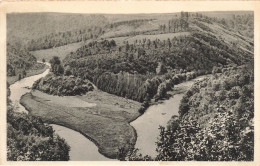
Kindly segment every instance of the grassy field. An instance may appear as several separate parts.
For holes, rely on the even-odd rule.
[[[132,100],[131,100],[115,96],[95,89],[94,91],[90,92],[83,96],[72,96],[81,102],[95,103],[96,105],[88,107],[84,107],[80,106],[76,107],[68,106],[60,104],[60,100],[55,101],[55,98],[49,99],[48,95],[42,93],[37,91],[25,94],[20,101],[23,106],[33,115],[41,117],[45,122],[64,126],[80,132],[94,142],[98,147],[100,152],[106,156],[112,158],[116,158],[119,147],[124,147],[127,149],[133,148],[136,141],[136,133],[133,127],[129,123],[134,120],[140,115],[138,110],[142,104]],[[67,97],[59,97],[63,99]]]
[[[46,64],[43,68],[35,69],[32,70],[32,69],[26,71],[27,75],[26,73],[26,77],[28,77],[39,74],[43,73],[48,67]],[[17,80],[18,82],[18,76],[13,76],[11,77],[7,76],[7,81],[10,85],[16,82]]]
[[[42,59],[45,59],[47,63],[48,62],[49,62],[52,57],[55,56],[59,57],[62,61],[66,56],[66,55],[71,54],[69,53],[74,52],[85,44],[89,42],[91,40],[83,42],[74,43],[58,47],[47,49],[45,49],[34,51],[29,52],[36,57],[38,61],[42,61]]]
[[[36,60],[42,61],[43,57],[47,62],[54,56],[58,56],[62,61],[70,52],[74,52],[84,44],[85,43],[79,42],[78,43],[74,43],[62,46],[49,49],[48,49],[33,51],[30,53],[32,54],[38,59]]]

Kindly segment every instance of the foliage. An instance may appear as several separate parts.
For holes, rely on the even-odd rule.
[[[12,45],[8,43],[7,46],[7,76],[18,76],[21,78],[25,77],[26,75],[25,69],[26,70],[27,70],[33,66],[35,63],[36,65],[36,58],[28,52],[28,51],[18,44],[16,45]]]
[[[49,62],[51,65],[51,71],[56,75],[62,75],[64,73],[64,69],[59,58],[60,57],[54,56]]]
[[[73,75],[67,76],[55,76],[54,74],[50,73],[45,77],[38,80],[34,83],[32,89],[36,89],[49,94],[62,96],[75,95],[79,95],[84,94],[89,91],[92,91],[94,88],[92,84],[87,80],[85,80],[79,77],[71,76]]]
[[[113,41],[103,40],[99,42],[92,42],[82,47],[75,52],[68,55],[63,62],[65,66],[70,68],[70,74],[90,80],[100,89],[107,92],[139,101],[143,101],[149,93],[149,98],[153,98],[157,91],[159,84],[157,86],[151,85],[153,90],[150,89],[147,79],[151,79],[157,75],[158,73],[162,79],[160,83],[164,80],[164,76],[170,73],[175,74],[184,70],[192,72],[184,78],[188,80],[196,76],[202,74],[201,71],[212,72],[212,69],[219,68],[230,65],[241,64],[252,60],[252,56],[241,49],[233,49],[220,42],[216,36],[202,31],[192,31],[191,36],[182,36],[162,41],[158,39],[153,41],[147,40],[138,41],[131,45],[126,41],[124,45],[119,46]],[[180,82],[177,77],[173,82]],[[134,79],[132,82],[130,78]]]

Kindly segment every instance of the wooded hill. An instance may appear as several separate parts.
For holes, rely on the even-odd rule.
[[[239,67],[233,67],[221,70],[221,74],[215,72],[214,77],[196,83],[185,95],[181,102],[179,111],[180,117],[174,117],[171,119],[166,127],[160,127],[160,136],[157,143],[158,153],[156,160],[172,160],[177,161],[181,160],[218,161],[254,161],[254,125],[253,121],[254,115],[254,76],[252,64],[247,65]]]
[[[14,46],[10,44],[7,44],[7,76],[14,76],[19,74],[22,75],[26,75],[25,70],[26,70],[32,67],[36,62],[36,58],[32,55],[25,49],[24,49],[19,45]]]
[[[194,18],[209,19],[222,24],[225,28],[229,28],[237,31],[241,34],[245,36],[253,37],[253,12],[241,12],[207,12],[193,13],[183,12],[179,13],[159,14],[123,15],[112,15],[106,14],[102,15],[76,14],[48,13],[13,13],[7,15],[7,28],[8,32],[7,34],[8,38],[7,39],[9,43],[13,44],[17,42],[23,45],[31,51],[56,47],[78,42],[86,42],[87,40],[127,36],[130,36],[140,34],[154,34],[174,32],[185,30],[188,26],[188,18]]]
[[[166,80],[173,82],[175,76],[182,73],[193,72],[195,76],[207,73],[211,73],[213,67],[221,68],[225,67],[241,65],[246,63],[253,62],[253,41],[233,31],[223,28],[223,25],[211,18],[191,16],[188,19],[186,15],[180,16],[179,20],[185,19],[189,22],[186,30],[190,35],[179,36],[166,40],[159,40],[160,36],[158,33],[158,38],[154,40],[149,40],[144,37],[143,40],[136,40],[133,44],[129,44],[126,40],[123,45],[118,46],[114,40],[104,40],[91,42],[80,48],[75,52],[68,55],[63,62],[63,66],[75,76],[88,79],[94,83],[101,90],[124,97],[139,101],[152,98],[160,91],[158,88],[160,84],[164,84]],[[180,80],[182,81],[188,79],[186,75]],[[148,89],[153,89],[152,91]]]

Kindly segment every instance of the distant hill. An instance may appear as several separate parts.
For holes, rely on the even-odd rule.
[[[173,18],[179,17],[180,13],[147,14],[86,14],[54,13],[12,13],[7,15],[7,39],[9,43],[21,42],[19,43],[25,45],[31,50],[37,50],[55,47],[92,39],[125,36],[136,34],[136,33],[141,34],[158,30],[161,25],[167,25],[169,20]],[[252,29],[248,29],[247,26],[253,23],[253,19],[248,18],[249,15],[253,15],[253,12],[247,11],[236,11],[224,12],[191,12],[190,15],[202,15],[208,17],[214,18],[219,22],[223,21],[222,19],[226,19],[223,22],[227,27],[238,31],[242,34],[251,37],[253,36]],[[134,23],[139,20],[138,24]],[[117,24],[117,26],[112,26]]]
[[[107,24],[108,20],[104,16],[100,15],[78,14],[51,13],[12,13],[7,15],[7,36],[8,42],[12,43],[18,41],[22,42],[27,41],[34,40],[49,34],[53,33],[57,33],[75,30],[80,29],[86,29],[93,26],[101,26]]]

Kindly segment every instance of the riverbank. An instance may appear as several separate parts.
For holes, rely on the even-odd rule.
[[[32,115],[41,117],[46,123],[62,125],[79,132],[88,138],[98,146],[100,153],[109,158],[117,158],[118,149],[123,147],[127,150],[133,149],[137,138],[135,130],[129,123],[141,115],[137,110],[141,107],[141,103],[106,93],[95,89],[93,92],[89,92],[85,95],[81,96],[69,96],[81,101],[93,104],[89,107],[81,107],[78,102],[79,107],[65,106],[54,99],[49,99],[48,95],[38,91],[33,91],[22,96],[20,102]],[[59,97],[64,99],[67,97]]]
[[[47,70],[49,67],[48,65],[44,65],[43,67],[34,69],[30,69],[26,71],[26,75],[23,79],[28,77],[40,74]],[[7,81],[9,84],[10,85],[14,84],[15,82],[19,80],[18,74],[17,76],[7,76]],[[43,64],[41,63],[36,63],[39,64]]]
[[[173,87],[172,90],[166,92],[165,98],[164,96],[163,98],[158,100],[159,101],[155,101],[154,99],[149,103],[149,107],[153,105],[156,105],[161,104],[165,101],[170,99],[171,98],[175,96],[173,95],[182,94],[186,93],[186,91],[190,89],[193,84],[197,81],[203,80],[203,79],[211,76],[211,74],[206,74],[208,75],[202,75],[195,78],[191,80],[187,81],[174,85],[174,89]]]
[[[184,95],[191,87],[195,82],[203,79],[211,75],[203,75],[191,80],[178,84],[174,86],[173,90],[167,92],[166,97],[161,99],[157,101],[152,100],[149,104],[150,106],[145,110],[144,114],[134,121],[130,123],[135,129],[137,133],[137,139],[136,143],[135,148],[139,149],[139,151],[143,156],[148,155],[154,158],[157,154],[156,149],[157,148],[156,144],[157,138],[160,134],[159,126],[166,126],[172,116],[178,116],[179,108],[180,103]]]

